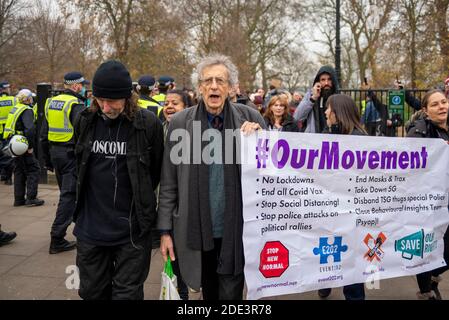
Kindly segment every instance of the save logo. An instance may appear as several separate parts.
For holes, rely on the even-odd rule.
[[[429,253],[435,250],[437,246],[437,240],[435,240],[434,233],[429,233],[425,234],[423,228],[417,232],[404,237],[400,239],[395,241],[395,251],[402,252],[402,258],[409,260],[412,260],[414,255],[415,256],[423,258],[424,253]]]
[[[327,264],[329,263],[328,259],[331,255],[333,258],[333,263],[341,262],[341,253],[348,250],[348,245],[342,245],[342,236],[336,236],[333,244],[328,243],[329,237],[323,237],[319,239],[319,247],[313,249],[314,255],[320,255],[320,264]]]
[[[372,262],[375,258],[378,262],[379,261],[383,258],[384,254],[383,249],[382,251],[381,247],[387,239],[385,235],[381,232],[377,237],[378,238],[374,238],[371,234],[368,233],[364,239],[364,242],[367,246],[369,250],[365,253],[364,257],[369,261]]]

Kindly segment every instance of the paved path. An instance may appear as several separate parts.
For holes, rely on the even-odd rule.
[[[61,253],[56,255],[48,254],[50,228],[55,214],[59,191],[55,185],[39,185],[39,197],[46,201],[44,206],[31,208],[23,207],[13,208],[13,187],[0,184],[0,223],[4,231],[17,231],[18,235],[13,242],[0,248],[0,300],[11,299],[49,299],[53,300],[68,299],[79,299],[77,291],[67,289],[66,280],[70,274],[66,274],[66,268],[75,264],[75,251]],[[380,282],[380,290],[366,290],[367,299],[416,299],[417,284],[414,277],[403,277]],[[145,284],[145,299],[158,299],[160,287],[160,273],[162,269],[162,259],[158,250],[153,250],[150,272]],[[315,291],[307,293],[269,298],[274,300],[283,299],[319,299]],[[449,299],[449,273],[445,273],[442,285],[440,283],[442,296]],[[329,299],[343,299],[342,289],[335,289]],[[72,234],[73,224],[69,229],[67,239],[75,240]],[[201,299],[200,294],[191,294],[191,299]]]

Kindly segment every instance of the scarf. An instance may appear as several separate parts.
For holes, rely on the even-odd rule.
[[[233,150],[225,150],[224,145],[225,142],[224,135],[226,129],[236,129],[236,125],[233,120],[232,113],[232,107],[228,99],[224,106],[224,120],[222,134],[222,150],[224,177],[225,205],[223,227],[223,235],[219,261],[217,272],[221,274],[228,274],[237,275],[242,273],[244,264],[242,234],[243,230],[242,200],[240,175],[239,167],[236,163],[236,144],[234,139]],[[209,166],[203,163],[199,164],[193,164],[193,156],[191,153],[191,164],[189,182],[188,232],[187,241],[187,245],[191,250],[209,251],[214,249],[214,242],[212,230],[212,222],[209,201]],[[200,101],[194,120],[195,121],[201,121],[201,129],[202,133],[209,128],[206,108],[203,101]],[[233,151],[233,164],[224,164],[227,152]],[[207,141],[202,141],[201,150],[210,143]],[[193,141],[191,141],[191,150],[193,150]]]

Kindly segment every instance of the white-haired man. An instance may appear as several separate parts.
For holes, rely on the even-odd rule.
[[[229,95],[230,89],[238,83],[238,70],[228,57],[221,55],[213,55],[205,58],[199,63],[192,77],[192,82],[197,85],[201,98],[198,105],[180,112],[173,117],[169,125],[164,154],[159,203],[158,227],[161,231],[161,251],[165,261],[168,253],[172,260],[178,258],[181,274],[187,285],[197,291],[201,287],[204,300],[240,300],[243,296],[244,277],[243,272],[244,262],[242,236],[243,223],[242,206],[242,198],[240,170],[236,156],[236,143],[224,148],[220,141],[226,141],[224,134],[229,134],[239,128],[244,132],[249,133],[265,127],[264,120],[257,111],[244,105],[230,102]],[[222,150],[219,161],[215,161],[214,154],[211,159],[201,159],[200,164],[195,164],[193,152],[183,156],[190,160],[179,165],[171,157],[172,150],[177,143],[176,135],[183,129],[187,136],[194,137],[194,133],[199,127],[202,135],[208,134],[214,139],[202,143],[201,148],[210,147],[214,150]],[[184,148],[193,150],[194,140],[188,142],[191,148]],[[228,164],[228,160],[230,154],[233,161]],[[174,244],[176,249],[176,256],[173,248]],[[239,137],[233,137],[234,142]],[[222,139],[215,138],[220,135]]]

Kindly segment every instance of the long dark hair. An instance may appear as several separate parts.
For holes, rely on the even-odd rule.
[[[337,122],[340,128],[340,134],[351,134],[355,128],[356,128],[365,133],[366,133],[362,126],[360,122],[360,114],[358,109],[355,103],[352,98],[346,95],[342,94],[334,94],[327,99],[326,107],[331,109],[334,113],[336,117]]]
[[[177,89],[172,89],[167,92],[167,96],[169,94],[175,94],[179,96],[184,104],[184,108],[187,108],[191,106],[190,100],[188,95],[185,91]]]
[[[139,98],[137,94],[133,92],[131,97],[126,99],[125,100],[125,107],[123,113],[124,116],[129,120],[133,120],[135,116],[136,113],[141,109],[138,105],[138,102],[137,104]],[[92,100],[92,104],[89,109],[90,112],[96,112],[101,111],[100,106],[99,106],[97,101],[94,96]]]

